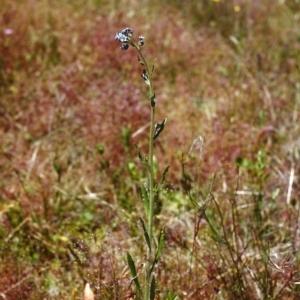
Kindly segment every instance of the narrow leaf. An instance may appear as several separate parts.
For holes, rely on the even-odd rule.
[[[158,261],[161,255],[163,249],[164,243],[165,233],[164,235],[164,230],[161,230],[159,235],[158,242],[158,246],[157,251],[155,257],[156,262]]]
[[[150,273],[151,275],[156,265],[157,264],[162,252],[164,244],[164,237],[165,235],[163,230],[161,230],[158,238],[158,246],[156,251],[155,258],[152,265],[150,271]]]
[[[151,75],[152,76],[154,69],[155,65],[154,67],[154,63],[152,66]]]
[[[159,191],[161,188],[161,187],[165,181],[166,176],[170,167],[170,165],[166,167],[164,171],[161,179],[159,183],[160,184],[155,185],[154,194],[157,195],[158,195]]]
[[[142,295],[142,292],[140,284],[138,280],[135,264],[130,254],[127,251],[127,260],[129,268],[131,273],[132,279],[133,280],[135,284],[137,289],[137,293],[141,295]]]
[[[149,216],[150,211],[150,207],[148,193],[143,183],[141,185],[141,190],[142,198],[144,205],[145,210],[147,215],[148,218]]]
[[[155,276],[153,276],[152,279],[150,289],[150,300],[154,300],[155,298],[155,284],[156,286],[155,281]]]
[[[145,224],[142,218],[140,218],[140,221],[142,225],[143,229],[146,242],[151,253],[151,245],[149,235],[146,229]]]
[[[163,185],[164,182],[167,174],[170,167],[170,165],[166,167],[163,173],[160,183],[160,185]]]

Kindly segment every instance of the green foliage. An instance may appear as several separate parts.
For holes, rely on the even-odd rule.
[[[127,260],[132,277],[132,279],[134,282],[136,286],[137,293],[136,294],[137,299],[140,299],[142,296],[142,291],[138,278],[138,276],[134,262],[130,254],[128,252],[127,255]]]
[[[260,149],[257,154],[254,161],[250,160],[246,158],[240,158],[237,162],[238,166],[244,169],[253,173],[253,177],[256,177],[256,180],[258,184],[262,187],[263,187],[268,177],[267,166],[266,155],[265,151],[261,150]]]
[[[144,236],[149,250],[151,253],[151,243],[150,238],[148,233],[144,222],[142,218],[140,218],[140,221],[142,225],[144,233]]]
[[[151,281],[150,292],[150,300],[154,300],[155,298],[155,287],[156,289],[155,280],[155,276],[154,274]]]
[[[172,292],[168,292],[167,295],[162,299],[167,300],[178,300],[179,299],[178,296],[173,294]]]
[[[96,149],[98,152],[98,153],[102,155],[104,152],[104,148],[105,150],[103,143],[100,143],[96,145]]]
[[[155,266],[158,262],[160,257],[161,256],[164,245],[164,243],[165,235],[163,230],[161,230],[158,238],[158,244],[157,249],[155,255],[155,259],[154,259],[151,269],[151,273],[150,271],[151,275],[153,271]]]
[[[154,182],[156,177],[157,169],[157,162],[154,156],[154,141],[164,129],[167,120],[166,117],[161,124],[158,123],[154,124],[155,120],[155,95],[152,78],[154,69],[154,65],[152,65],[151,72],[141,50],[144,45],[144,37],[140,35],[137,45],[131,38],[134,31],[130,28],[126,28],[116,34],[115,39],[122,43],[121,50],[127,50],[131,45],[138,53],[138,61],[143,68],[141,76],[149,87],[149,97],[151,108],[149,138],[149,152],[148,159],[141,156],[139,149],[138,150],[138,155],[140,160],[146,167],[148,171],[148,191],[143,182],[141,186],[141,194],[147,219],[147,227],[141,217],[140,220],[142,225],[147,246],[147,250],[146,265],[144,273],[143,295],[143,299],[155,299],[155,285],[154,269],[157,264],[163,248],[164,240],[164,233],[162,230],[159,236],[157,249],[154,259],[152,256],[152,250],[155,245],[153,234],[155,228],[153,220],[155,215],[160,214],[162,203],[160,203],[158,196],[160,188],[165,180],[166,173],[168,172],[169,166],[164,170],[160,184],[155,186]],[[126,141],[128,140],[129,135],[128,131],[123,131],[123,143],[128,146]],[[132,276],[135,272],[136,274],[131,257],[128,261]],[[141,288],[138,282],[135,282],[137,291],[136,293],[139,299],[141,292]],[[133,173],[134,164],[130,163],[128,165],[130,172]]]

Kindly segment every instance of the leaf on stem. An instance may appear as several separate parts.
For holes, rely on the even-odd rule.
[[[150,300],[154,300],[155,298],[155,285],[156,287],[155,280],[155,276],[153,276],[151,281],[150,292]]]
[[[151,76],[152,76],[154,69],[154,64],[152,65]]]
[[[150,240],[149,235],[146,229],[145,224],[142,218],[140,218],[140,221],[142,225],[143,229],[146,242],[151,253],[151,244]]]
[[[140,284],[138,280],[138,278],[136,270],[135,264],[129,252],[127,252],[127,260],[129,268],[131,273],[132,279],[134,282],[136,286],[137,290],[137,294],[143,295],[142,294],[142,292]]]
[[[164,182],[167,174],[170,167],[170,165],[166,167],[164,171],[160,182],[160,186],[163,185]]]
[[[159,259],[161,255],[163,249],[164,243],[165,233],[164,235],[164,231],[163,228],[160,232],[158,240],[158,246],[157,251],[155,257],[155,258],[156,263]]]
[[[166,176],[170,167],[170,165],[166,167],[164,171],[161,179],[159,183],[159,185],[158,183],[155,187],[155,194],[157,195],[162,185],[164,184]]]
[[[155,126],[155,131],[153,139],[155,140],[160,134],[164,129],[165,126],[167,122],[167,118],[165,118],[162,123],[158,124],[160,123],[156,123]]]
[[[154,268],[156,265],[157,264],[162,252],[164,244],[164,238],[165,236],[163,228],[160,232],[158,239],[158,246],[156,251],[155,258],[152,265],[150,272],[150,274],[153,272]]]

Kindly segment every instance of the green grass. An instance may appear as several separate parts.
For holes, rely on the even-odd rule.
[[[114,40],[115,33],[128,26],[134,29],[136,36],[145,35],[145,57],[155,59],[154,83],[157,98],[156,123],[168,117],[167,127],[155,144],[156,177],[160,178],[165,167],[171,165],[164,188],[159,195],[160,213],[154,220],[155,228],[165,228],[165,247],[156,270],[157,299],[246,299],[296,299],[300,296],[299,283],[299,173],[300,47],[299,22],[300,4],[298,0],[276,1],[191,1],[183,5],[181,1],[127,1],[123,3],[99,1],[30,1],[14,1],[3,0],[0,13],[0,234],[0,299],[82,299],[85,281],[90,283],[96,299],[128,299],[134,290],[126,259],[127,251],[134,259],[138,272],[143,272],[146,248],[139,219],[144,216],[139,183],[147,181],[147,172],[137,157],[136,144],[144,156],[148,153],[149,106],[147,89],[140,77],[141,70],[134,51],[120,51],[118,42]],[[197,142],[189,154],[195,138],[203,137],[203,144]]]

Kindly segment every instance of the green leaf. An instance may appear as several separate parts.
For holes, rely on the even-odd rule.
[[[133,279],[138,276],[137,275],[137,274],[134,262],[129,252],[127,252],[127,259],[128,263]]]
[[[157,251],[155,257],[156,262],[158,261],[161,255],[163,249],[164,243],[165,233],[164,235],[164,230],[161,230],[159,235],[158,242],[158,246]]]
[[[151,281],[150,292],[150,300],[154,300],[155,298],[155,284],[156,286],[155,281],[155,276],[153,276]]]
[[[145,224],[142,218],[140,218],[140,219],[143,229],[146,242],[151,253],[151,244],[150,240],[149,235],[146,229]]]
[[[158,238],[158,245],[157,250],[156,252],[154,261],[151,267],[150,274],[153,272],[154,268],[156,265],[157,264],[162,252],[164,244],[164,236],[165,238],[164,230],[161,230]]]
[[[149,217],[150,209],[150,205],[149,200],[148,193],[143,183],[141,185],[141,189],[142,199],[144,204],[144,208],[146,212],[147,216],[148,217]]]
[[[160,191],[161,187],[165,181],[166,176],[170,167],[170,165],[166,167],[164,171],[161,179],[158,185],[155,185],[154,194],[157,195],[158,195],[159,191]]]
[[[129,268],[131,273],[132,279],[134,282],[136,286],[137,292],[137,294],[142,295],[142,292],[140,284],[138,280],[138,278],[136,270],[135,264],[129,252],[127,252],[127,260]]]
[[[164,182],[167,174],[170,167],[170,165],[166,167],[164,171],[160,182],[160,186],[163,185]]]

